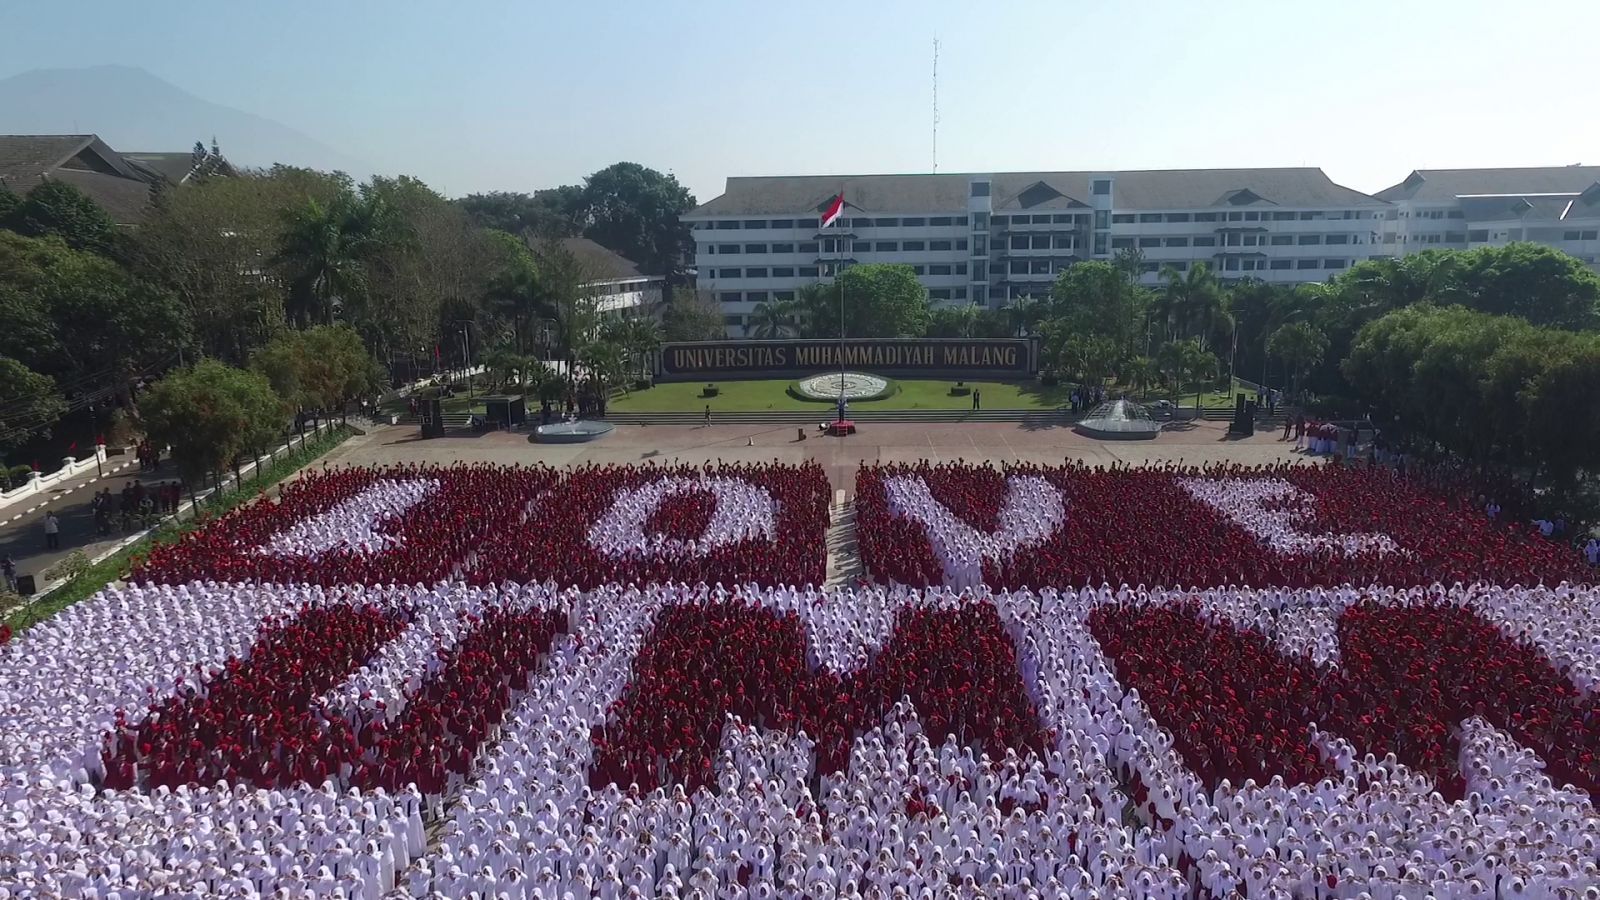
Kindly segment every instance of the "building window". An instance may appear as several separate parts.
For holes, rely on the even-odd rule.
[[[794,227],[794,220],[784,219],[780,219],[771,221],[771,227],[775,229],[788,229]]]
[[[740,226],[739,221],[722,220],[715,223],[716,230],[738,230]]]
[[[1051,273],[1051,267],[1050,260],[1031,260],[1031,273],[1036,275],[1041,274],[1047,275]]]
[[[776,243],[771,245],[771,252],[774,254],[787,254],[795,252],[795,245],[791,243]]]
[[[951,250],[952,244],[950,240],[934,240],[929,242],[928,247],[930,251],[947,251]]]
[[[798,252],[802,254],[815,254],[820,252],[820,243],[814,242],[801,242],[798,246]]]
[[[1144,237],[1139,239],[1138,246],[1142,249],[1157,248],[1161,246],[1161,239],[1156,237]]]
[[[1590,241],[1600,239],[1600,229],[1593,230],[1586,230],[1581,233],[1580,238],[1582,240]]]
[[[1349,243],[1349,234],[1330,234],[1326,236],[1325,243],[1331,245],[1340,245]]]
[[[980,282],[986,280],[987,267],[985,262],[980,261],[972,263],[971,281]]]
[[[1287,270],[1291,268],[1292,261],[1288,259],[1273,259],[1269,261],[1269,268],[1272,270]]]
[[[1464,214],[1462,210],[1456,209],[1452,209],[1447,212],[1446,217],[1452,219],[1460,219],[1464,218]]]
[[[1255,246],[1262,245],[1264,236],[1253,234],[1243,235],[1243,246]]]
[[[746,302],[757,303],[766,302],[768,298],[768,291],[750,291],[745,293],[745,298]]]
[[[973,256],[987,256],[987,235],[979,234],[973,237],[972,252]]]
[[[1186,261],[1183,261],[1179,260],[1165,264],[1178,272],[1186,272],[1190,264]]]
[[[1271,217],[1273,221],[1291,221],[1296,219],[1296,213],[1292,212],[1278,211],[1273,212]]]
[[[746,220],[742,224],[745,230],[767,229],[769,223],[765,220]]]
[[[959,263],[954,265],[954,273],[957,275],[966,275],[968,271],[968,265],[965,263]]]
[[[753,267],[745,269],[745,277],[755,279],[763,279],[769,276],[767,267]]]
[[[785,290],[783,291],[774,291],[772,295],[774,300],[780,302],[786,302],[795,300],[795,292],[791,290]]]
[[[1030,242],[1028,235],[1014,235],[1010,238],[1009,245],[1010,249],[1015,250],[1029,250]]]
[[[927,274],[925,265],[918,264],[911,266],[915,275],[922,276]]]
[[[937,264],[928,266],[928,274],[934,276],[948,276],[952,274],[952,267],[947,264]]]
[[[1032,239],[1032,249],[1037,250],[1048,250],[1051,246],[1051,239],[1049,235],[1035,235]]]
[[[1297,237],[1298,244],[1302,246],[1317,245],[1322,244],[1322,236],[1317,234],[1302,234]]]
[[[1261,214],[1257,211],[1248,211],[1244,213],[1244,221],[1260,221]]]
[[[990,182],[986,181],[973,181],[970,186],[970,197],[977,198],[990,197]]]
[[[1218,221],[1218,214],[1214,212],[1198,212],[1194,214],[1194,222],[1213,222]]]
[[[1191,215],[1188,213],[1167,213],[1164,220],[1169,223],[1187,223],[1191,221]]]
[[[1238,271],[1240,268],[1240,260],[1236,257],[1229,257],[1224,259],[1222,267],[1224,271]]]
[[[1134,239],[1130,237],[1117,237],[1112,240],[1111,245],[1113,250],[1130,249],[1134,248]]]
[[[742,270],[738,268],[725,268],[716,270],[716,277],[724,279],[733,279],[740,278],[742,274]]]
[[[1257,260],[1253,259],[1244,259],[1242,262],[1242,270],[1247,271],[1255,271],[1257,267]]]
[[[1243,213],[1235,211],[1226,213],[1226,221],[1243,221]]]
[[[927,219],[920,217],[908,217],[901,220],[902,227],[924,227],[927,223]]]
[[[997,229],[1002,229],[1008,226],[1011,221],[1011,217],[1004,215],[994,215],[992,219],[993,226]],[[1018,224],[1027,224],[1029,218],[1025,216],[1020,216],[1016,218]]]
[[[1023,275],[1028,274],[1029,270],[1028,260],[1012,260],[1009,264],[1009,274],[1016,275]]]
[[[1212,247],[1216,246],[1216,238],[1213,236],[1197,236],[1193,238],[1193,247]]]
[[[737,303],[742,301],[742,294],[739,292],[722,292],[718,294],[718,298],[721,303]]]
[[[1322,213],[1309,211],[1299,213],[1299,219],[1302,221],[1310,221],[1322,218]]]
[[[744,252],[748,254],[765,254],[767,251],[767,244],[746,244],[744,247]]]
[[[872,224],[876,227],[899,227],[899,218],[879,218],[873,220]]]
[[[1074,221],[1074,216],[1070,214],[1055,214],[1052,218],[1053,223],[1058,224],[1070,224]]]
[[[1076,238],[1072,235],[1066,235],[1056,234],[1053,239],[1053,249],[1062,250],[1076,250]]]
[[[954,299],[965,300],[968,296],[968,289],[964,286],[960,287],[952,288],[952,296]]]
[[[875,243],[873,250],[880,253],[897,252],[899,248],[898,242],[894,241],[880,241]]]
[[[1189,238],[1185,237],[1172,237],[1165,240],[1165,246],[1171,248],[1185,248],[1189,246]]]
[[[801,219],[796,221],[796,227],[800,229],[817,229],[819,226],[819,219]]]
[[[949,226],[953,223],[950,217],[933,217],[929,219],[929,224],[934,227]]]
[[[967,239],[958,239],[955,243],[955,249],[958,251],[966,251],[968,248],[968,243]]]
[[[1159,213],[1146,213],[1138,215],[1138,223],[1160,223],[1163,219],[1163,215]]]
[[[983,231],[988,229],[988,213],[979,212],[972,215],[972,228],[976,231]]]
[[[771,274],[773,278],[793,278],[795,271],[793,267],[772,267]]]
[[[1112,181],[1108,179],[1096,179],[1093,183],[1092,188],[1093,194],[1097,196],[1107,196],[1111,194]]]
[[[1581,239],[1580,236],[1581,232],[1576,230],[1564,231],[1562,240],[1567,241],[1577,241]]]
[[[1312,270],[1319,268],[1319,260],[1315,259],[1300,259],[1296,261],[1296,270]]]
[[[717,245],[707,245],[704,252],[708,255],[715,255],[717,251]]]
[[[928,290],[929,299],[938,300],[945,300],[950,299],[951,293],[949,288],[936,288]]]
[[[738,254],[742,251],[740,245],[734,244],[717,245],[717,252],[723,255]]]
[[[901,250],[907,252],[917,252],[924,251],[926,246],[925,241],[917,240],[915,241],[905,241],[901,243]]]
[[[1329,269],[1344,269],[1346,266],[1346,260],[1342,259],[1324,259],[1324,268]]]
[[[1114,214],[1112,217],[1112,224],[1132,224],[1136,222],[1136,216],[1133,214]]]
[[[1102,210],[1098,210],[1094,212],[1094,228],[1103,230],[1109,227],[1109,219],[1110,215],[1108,211]]]
[[[1286,234],[1275,234],[1270,236],[1270,245],[1275,246],[1286,246],[1293,245],[1295,236]]]
[[[815,278],[819,277],[819,267],[815,266],[802,266],[797,269],[799,277],[804,278]]]
[[[1484,242],[1488,241],[1488,233],[1486,229],[1478,229],[1468,231],[1468,240],[1471,242]],[[1385,234],[1385,243],[1389,243],[1392,235]]]

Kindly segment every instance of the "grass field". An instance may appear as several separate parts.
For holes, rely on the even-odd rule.
[[[787,394],[789,379],[718,381],[719,395],[710,399],[700,396],[705,382],[669,382],[614,398],[607,409],[619,412],[699,412],[709,404],[714,412],[830,410],[829,404],[799,400]],[[955,382],[946,380],[898,380],[899,391],[881,400],[850,402],[853,410],[947,410],[971,408],[971,395],[952,396],[949,392]],[[980,392],[983,408],[1045,410],[1069,406],[1071,386],[1043,387],[1034,382],[967,381],[965,385]],[[1233,401],[1230,393],[1211,390],[1201,395],[1203,407],[1229,407]],[[1179,406],[1191,406],[1195,400],[1193,390],[1177,396]],[[1144,400],[1170,399],[1167,391],[1149,391]]]

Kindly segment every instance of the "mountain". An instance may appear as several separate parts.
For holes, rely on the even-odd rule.
[[[95,133],[116,151],[186,151],[199,139],[209,144],[214,135],[224,155],[236,166],[263,167],[279,162],[327,170],[340,169],[360,179],[374,171],[374,167],[281,123],[202,99],[137,67],[101,66],[71,69],[36,69],[0,80],[0,132],[18,134]]]

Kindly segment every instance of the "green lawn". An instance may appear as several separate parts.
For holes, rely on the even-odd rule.
[[[816,411],[823,414],[831,412],[831,404],[798,400],[786,393],[791,380],[716,381],[720,391],[718,397],[706,398],[700,396],[706,382],[666,383],[615,398],[607,405],[610,412],[700,412],[709,404],[714,411]],[[950,396],[953,380],[924,381],[898,380],[899,391],[882,400],[850,402],[851,408],[861,410],[932,410],[971,409],[971,395]],[[983,407],[987,409],[1053,409],[1069,403],[1070,387],[1044,388],[1033,382],[966,381],[965,385],[980,392]]]

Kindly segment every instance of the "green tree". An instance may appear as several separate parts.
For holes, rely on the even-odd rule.
[[[19,226],[16,221],[16,217],[23,204],[22,198],[6,187],[0,185],[0,230],[17,230]]]
[[[398,238],[398,227],[392,212],[380,196],[360,197],[347,190],[326,203],[313,198],[285,212],[286,223],[281,246],[275,260],[288,285],[287,310],[290,320],[300,327],[332,323],[337,316],[352,317],[366,300],[369,282],[367,263],[378,255],[387,242]]]
[[[1447,298],[1434,297],[1435,302],[1456,302],[1487,314],[1518,316],[1534,324],[1573,329],[1592,329],[1600,326],[1600,276],[1578,259],[1555,248],[1528,242],[1516,242],[1500,247],[1486,247],[1460,253],[1454,268],[1455,295]]]
[[[480,227],[502,231],[524,238],[547,239],[579,236],[580,230],[578,220],[583,202],[583,187],[565,184],[556,188],[540,190],[530,194],[515,192],[494,192],[469,195],[455,202],[473,223]]]
[[[1042,331],[1052,331],[1051,321],[1055,321],[1055,332],[1101,336],[1110,339],[1120,350],[1119,360],[1133,354],[1138,342],[1141,320],[1148,302],[1147,292],[1128,277],[1127,272],[1116,265],[1100,261],[1076,263],[1061,272],[1051,287],[1046,315],[1037,327]]]
[[[938,338],[971,338],[976,337],[983,324],[982,320],[984,310],[973,303],[935,307],[930,313],[927,336]]]
[[[171,372],[148,391],[143,403],[146,432],[156,444],[169,446],[187,482],[201,482],[205,475],[219,473],[245,453],[258,454],[271,445],[281,433],[288,417],[284,401],[275,393],[264,375],[234,368],[213,360],[206,360],[187,370]]]
[[[593,173],[585,179],[577,215],[585,236],[633,261],[646,273],[663,276],[675,284],[681,275],[683,260],[693,256],[692,236],[680,217],[695,208],[694,196],[672,176],[633,162],[619,162]]]
[[[66,410],[67,406],[52,378],[32,371],[17,360],[0,356],[0,454],[14,449],[36,434],[47,434],[50,427]]]
[[[716,340],[726,338],[726,328],[722,312],[707,293],[683,287],[673,288],[662,313],[662,336],[664,341],[674,342]]]
[[[1196,410],[1200,407],[1201,396],[1206,382],[1215,377],[1219,364],[1217,357],[1203,348],[1196,338],[1171,342],[1161,347],[1156,359],[1159,369],[1169,378],[1172,385],[1174,400],[1184,384],[1194,386],[1196,393]]]
[[[927,293],[909,264],[865,264],[849,267],[831,283],[812,285],[802,290],[797,298],[801,311],[803,336],[822,339],[840,337],[841,291],[843,297],[845,337],[862,338],[918,337],[926,333],[931,315]]]
[[[1301,379],[1305,373],[1321,362],[1328,345],[1327,336],[1314,326],[1303,322],[1296,322],[1282,326],[1274,331],[1268,342],[1268,351],[1284,363],[1286,370],[1291,374],[1292,392],[1298,396]]]
[[[1219,322],[1225,321],[1224,293],[1215,275],[1205,263],[1197,262],[1181,273],[1168,265],[1161,270],[1161,276],[1165,284],[1151,308],[1157,326],[1163,329],[1169,340],[1181,337],[1193,337],[1198,340],[1202,349],[1206,349]]]
[[[1088,384],[1102,384],[1125,358],[1125,349],[1109,336],[1073,331],[1060,319],[1046,323],[1040,346],[1041,363],[1046,371]]]
[[[628,363],[622,346],[601,339],[585,343],[576,353],[576,371],[580,371],[597,396],[605,397],[613,387],[625,387],[628,381]]]
[[[350,402],[372,394],[382,387],[384,372],[367,350],[359,334],[349,325],[334,325],[281,333],[255,355],[251,367],[266,378],[277,395],[298,411],[343,412]]]
[[[747,333],[752,337],[762,340],[772,340],[795,336],[798,332],[797,313],[797,304],[792,301],[769,301],[757,304],[746,323]]]
[[[644,318],[608,319],[600,328],[601,339],[621,349],[627,371],[634,377],[647,377],[650,372],[651,356],[659,349],[661,342],[660,327],[652,320]]]
[[[58,237],[74,250],[108,254],[112,251],[115,238],[115,225],[108,214],[90,198],[71,184],[55,180],[46,180],[29,190],[22,202],[12,215],[16,231],[26,236],[41,237]]]

